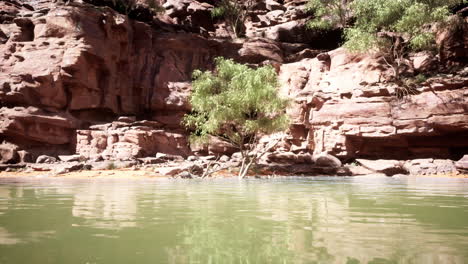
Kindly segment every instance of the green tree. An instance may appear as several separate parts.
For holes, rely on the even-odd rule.
[[[463,2],[463,0],[377,0],[355,0],[349,5],[356,20],[354,25],[345,30],[346,47],[351,50],[357,51],[378,50],[384,52],[384,58],[388,65],[393,69],[395,80],[400,81],[401,67],[408,63],[407,56],[411,51],[428,50],[435,48],[435,31],[432,25],[441,26],[446,25],[450,17],[450,7]]]
[[[330,29],[334,27],[340,27],[345,28],[348,24],[351,14],[349,6],[347,0],[309,0],[306,7],[308,11],[313,12],[315,18],[307,22],[307,26],[311,29],[325,30]]]
[[[278,85],[276,70],[271,66],[265,66],[255,69],[220,57],[215,59],[216,65],[215,73],[208,71],[203,72],[198,70],[193,73],[193,89],[190,99],[193,112],[185,116],[184,122],[187,127],[193,129],[191,140],[208,140],[211,135],[231,143],[239,149],[242,156],[242,161],[239,173],[239,178],[244,178],[251,166],[275,144],[269,146],[261,152],[257,150],[259,139],[262,135],[266,135],[286,129],[289,122],[285,110],[287,106],[287,100],[280,98],[277,91]]]
[[[234,33],[236,37],[243,37],[245,34],[245,23],[248,17],[249,12],[255,4],[255,0],[220,0],[216,7],[211,11],[212,17],[219,17],[224,19]]]
[[[146,5],[152,12],[156,14],[162,12],[164,12],[165,9],[156,1],[158,0],[146,0],[142,1],[134,0],[112,0],[112,7],[117,11],[128,16],[130,12],[134,11],[138,6],[140,4]]]

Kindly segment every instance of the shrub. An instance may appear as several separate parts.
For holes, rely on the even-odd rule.
[[[270,66],[265,66],[255,69],[234,62],[220,57],[216,59],[216,69],[215,73],[208,71],[203,72],[198,70],[193,73],[193,90],[190,100],[193,112],[185,116],[184,121],[185,125],[193,130],[191,139],[197,141],[207,141],[211,135],[231,143],[239,149],[242,155],[242,165],[239,172],[239,178],[244,177],[250,168],[265,152],[259,153],[256,149],[261,136],[286,129],[288,125],[288,119],[285,111],[287,104],[287,100],[280,98],[277,90],[278,84],[276,71]]]

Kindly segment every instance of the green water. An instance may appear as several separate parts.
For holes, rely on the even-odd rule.
[[[68,180],[48,180],[0,184],[0,263],[56,263],[109,264],[126,263],[375,263],[468,263],[468,179],[412,178],[325,178],[296,178],[272,180],[247,180],[239,182],[235,179],[198,181],[154,180],[131,181],[115,180],[72,181]]]

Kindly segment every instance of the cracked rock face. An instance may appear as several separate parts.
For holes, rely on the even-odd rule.
[[[19,2],[9,5],[12,19],[3,21],[0,28],[4,41],[0,45],[0,102],[0,135],[2,139],[17,143],[26,149],[41,145],[64,149],[60,152],[74,153],[76,145],[79,153],[82,146],[76,142],[76,130],[86,128],[90,125],[109,122],[122,115],[131,115],[160,122],[165,131],[185,137],[187,132],[180,130],[180,120],[184,113],[190,109],[187,99],[191,89],[189,81],[193,70],[211,67],[212,60],[219,48],[219,44],[192,34],[165,33],[156,31],[146,24],[130,20],[106,7],[99,8],[89,5],[56,5],[48,1],[34,5],[35,9],[25,9]],[[186,154],[187,149],[180,148],[180,154]],[[144,132],[146,127],[135,129]],[[161,146],[170,143],[161,141]],[[156,153],[142,152],[149,155]]]
[[[306,141],[291,140],[292,146],[300,144],[304,150],[319,153],[326,152],[344,159],[360,157],[371,158],[390,158],[401,159],[426,157],[459,158],[468,151],[468,81],[467,68],[459,75],[444,75],[433,77],[418,85],[416,94],[410,94],[401,98],[395,97],[395,91],[403,88],[391,83],[383,83],[390,73],[377,58],[363,55],[352,55],[341,49],[330,51],[328,60],[321,60],[320,56],[292,64],[285,64],[281,68],[282,93],[293,99],[293,103],[288,111],[293,120],[295,131],[302,131],[292,138],[306,138]]]

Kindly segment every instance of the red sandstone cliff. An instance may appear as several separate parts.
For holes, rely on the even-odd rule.
[[[193,69],[211,69],[214,56],[223,56],[254,65],[269,63],[277,67],[282,85],[281,92],[294,100],[289,112],[293,121],[290,130],[276,153],[288,153],[291,160],[305,154],[327,152],[343,159],[360,157],[401,159],[428,157],[457,158],[468,152],[468,23],[455,32],[447,32],[439,36],[442,52],[435,57],[417,53],[413,58],[414,70],[424,72],[436,65],[453,66],[456,70],[435,75],[415,87],[418,94],[399,99],[393,95],[400,87],[386,81],[390,71],[378,56],[348,54],[344,49],[337,49],[337,31],[320,36],[307,31],[304,24],[308,16],[304,9],[304,1],[263,1],[253,11],[247,25],[247,41],[230,41],[224,24],[211,18],[212,1],[165,1],[166,13],[153,23],[136,21],[105,6],[100,7],[78,1],[65,5],[45,0],[24,1],[8,0],[0,3],[0,140],[7,142],[0,147],[3,162],[19,162],[23,156],[33,160],[40,154],[54,155],[78,153],[91,158],[98,156],[111,159],[125,159],[153,155],[159,152],[188,156],[191,152],[186,132],[180,125],[181,118],[190,108],[187,99],[190,92],[190,76]],[[215,152],[227,151],[228,145],[211,148]]]

